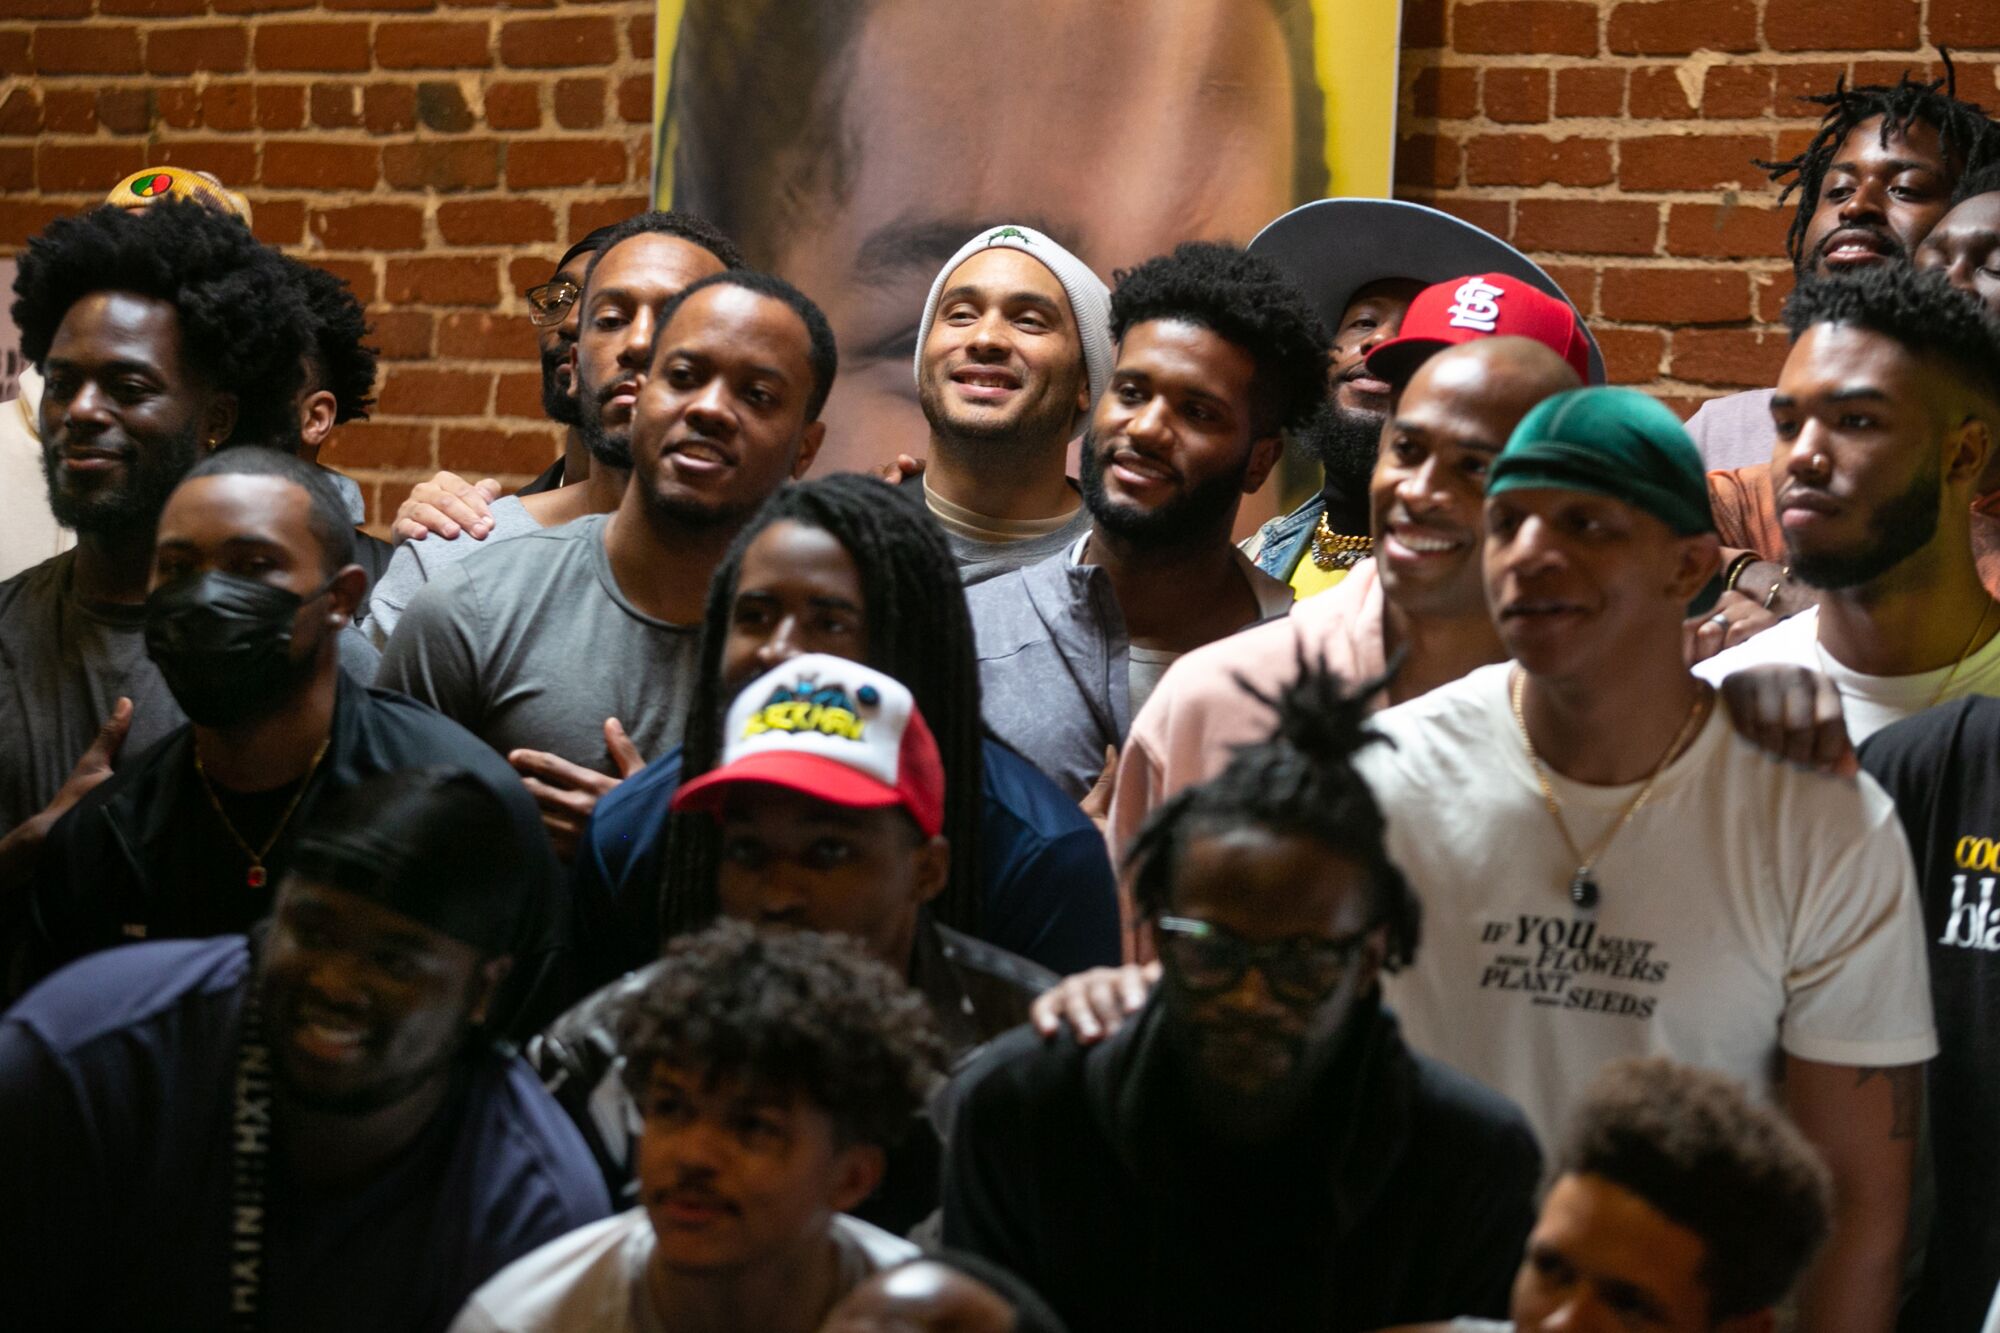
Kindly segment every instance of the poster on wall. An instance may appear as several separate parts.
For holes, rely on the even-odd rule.
[[[25,364],[21,355],[19,332],[13,324],[8,304],[0,302],[0,403],[9,402],[18,395],[20,374]],[[0,291],[12,292],[16,269],[15,261],[10,259],[0,260]]]
[[[1389,196],[1394,140],[1400,0],[1018,0],[978,5],[946,0],[658,0],[653,191],[659,206],[686,208],[715,222],[743,247],[751,263],[790,278],[826,310],[841,352],[841,373],[825,413],[829,434],[815,471],[876,465],[900,452],[921,453],[926,437],[911,370],[918,317],[935,271],[976,230],[1010,221],[1038,227],[1072,248],[1103,277],[1191,238],[1244,241],[1295,204],[1333,195]]]

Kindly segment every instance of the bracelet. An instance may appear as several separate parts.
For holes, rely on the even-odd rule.
[[[1779,578],[1773,582],[1762,601],[1762,607],[1766,610],[1772,609],[1778,593],[1788,579],[1789,575],[1789,565],[1781,567]]]
[[[1755,551],[1743,551],[1731,561],[1724,573],[1723,580],[1723,591],[1735,591],[1737,583],[1745,570],[1760,558]]]

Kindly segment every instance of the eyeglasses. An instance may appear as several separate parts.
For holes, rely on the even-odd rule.
[[[580,286],[566,279],[557,279],[528,289],[525,296],[529,306],[529,317],[532,324],[538,327],[547,327],[561,322],[580,295]]]
[[[1174,916],[1157,918],[1162,959],[1185,989],[1202,994],[1223,993],[1236,987],[1249,967],[1256,966],[1275,995],[1290,1002],[1313,1003],[1328,997],[1344,980],[1373,929],[1334,939],[1304,935],[1261,945],[1252,944],[1235,933],[1206,921]]]

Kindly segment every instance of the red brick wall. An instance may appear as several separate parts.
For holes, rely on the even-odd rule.
[[[144,164],[179,163],[213,171],[253,200],[259,235],[345,275],[370,304],[386,362],[376,418],[339,431],[327,460],[363,477],[377,507],[438,466],[522,478],[552,457],[557,434],[539,418],[536,369],[519,294],[574,237],[645,202],[653,12],[647,0],[138,0],[6,0],[0,20],[0,253]],[[1783,339],[1766,328],[1790,282],[1772,192],[1748,158],[1790,153],[1811,125],[1793,99],[1836,78],[1891,79],[1942,41],[1961,56],[1961,91],[2000,107],[2000,4],[1993,0],[1406,0],[1398,194],[1446,207],[1507,237],[1551,266],[1596,325],[1615,379],[1652,387],[1677,405],[1774,377]]]

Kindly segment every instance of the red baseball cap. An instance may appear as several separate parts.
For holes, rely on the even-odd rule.
[[[945,779],[940,751],[909,690],[898,681],[857,662],[823,654],[796,657],[747,685],[732,704],[726,719],[721,763],[713,770],[681,787],[671,803],[672,810],[716,814],[730,788],[747,783],[779,787],[848,808],[904,807],[926,836],[936,836],[943,828]]]
[[[1490,336],[1523,336],[1542,343],[1560,354],[1587,384],[1590,380],[1590,346],[1581,318],[1568,302],[1549,295],[1522,280],[1497,272],[1443,281],[1423,290],[1413,299],[1403,319],[1399,336],[1374,348],[1365,360],[1369,373],[1393,383],[1402,383],[1430,356],[1447,347]]]

